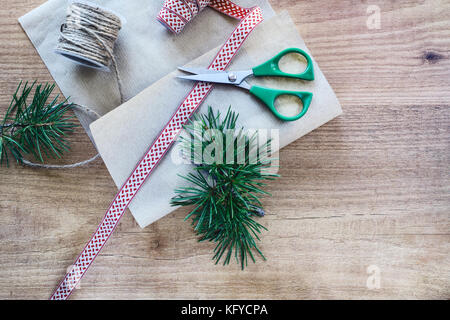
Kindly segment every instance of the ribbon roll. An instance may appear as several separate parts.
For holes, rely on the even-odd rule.
[[[51,297],[52,300],[60,300],[67,299],[90,266],[115,229],[128,206],[145,181],[167,152],[184,125],[198,108],[212,89],[213,85],[205,82],[198,82],[179,106],[177,110],[148,150],[119,191],[110,206],[96,231]],[[220,71],[225,70],[247,37],[262,20],[262,15],[260,7],[254,7],[249,9],[240,7],[229,0],[215,0],[207,2],[210,6],[219,11],[240,20],[240,24],[236,28],[210,64],[209,69]],[[191,4],[199,4],[201,1],[190,1]]]
[[[160,22],[170,30],[176,33],[181,32],[186,25],[188,23],[200,12],[207,6],[216,1],[206,0],[166,0],[157,18]]]

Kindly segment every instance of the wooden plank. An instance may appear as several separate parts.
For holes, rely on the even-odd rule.
[[[138,227],[128,213],[74,294],[75,299],[102,298],[120,299],[203,298],[237,299],[244,298],[307,299],[342,298],[417,298],[448,299],[450,290],[449,231],[450,195],[450,133],[449,129],[450,73],[450,1],[377,1],[381,14],[380,29],[367,29],[369,1],[319,1],[272,0],[275,10],[288,10],[343,105],[344,115],[285,148],[281,153],[282,177],[267,188],[274,196],[264,200],[267,215],[262,221],[270,230],[263,235],[261,246],[269,261],[250,265],[244,272],[236,265],[216,266],[210,261],[212,244],[198,244],[188,223],[182,222],[187,210],[181,209],[143,230]],[[86,168],[61,171],[44,171],[14,166],[0,168],[0,299],[44,299],[48,297],[96,227],[116,190],[106,169],[100,160]],[[5,1],[0,9],[0,115],[4,111],[19,80],[53,81],[51,77],[17,22],[17,18],[40,4],[43,0]],[[73,150],[62,162],[67,163],[83,160],[96,151],[80,128],[71,138]],[[380,272],[380,289],[370,290],[367,286],[368,266],[375,266]]]

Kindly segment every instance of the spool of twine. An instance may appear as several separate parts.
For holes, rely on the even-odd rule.
[[[95,4],[83,1],[74,1],[69,6],[65,23],[61,25],[61,31],[59,40],[55,51],[77,63],[85,66],[101,70],[108,70],[111,64],[117,79],[121,102],[123,102],[122,80],[120,76],[115,57],[113,52],[115,43],[122,27],[122,21],[117,15]]]
[[[116,76],[121,104],[124,101],[122,80],[120,76],[116,60],[113,52],[115,43],[122,27],[122,21],[116,14],[92,3],[80,0],[71,2],[68,9],[65,23],[61,25],[60,36],[55,52],[81,65],[92,68],[105,71],[109,71],[112,66]],[[90,159],[76,163],[67,165],[54,165],[35,163],[25,159],[21,159],[23,164],[31,167],[49,169],[69,169],[84,166],[99,158],[99,154],[97,154]],[[74,108],[91,117],[96,119],[100,116],[92,110],[80,105],[73,105]]]

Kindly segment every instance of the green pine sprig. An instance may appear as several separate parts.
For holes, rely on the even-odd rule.
[[[242,269],[247,266],[248,256],[255,263],[254,251],[265,260],[264,256],[257,244],[261,231],[267,229],[254,219],[265,215],[259,197],[270,194],[263,190],[266,180],[272,180],[279,176],[268,171],[272,165],[268,156],[270,152],[270,140],[259,147],[259,154],[266,154],[251,162],[250,155],[257,146],[257,134],[249,135],[244,132],[243,128],[236,129],[238,115],[229,109],[226,115],[222,120],[219,111],[215,115],[210,106],[206,115],[195,116],[189,124],[184,126],[188,136],[180,137],[184,152],[196,166],[195,171],[183,177],[190,185],[175,190],[176,195],[171,202],[173,206],[193,206],[194,208],[187,216],[185,220],[192,218],[192,224],[196,233],[200,236],[199,241],[204,241],[208,240],[216,243],[213,259],[217,263],[224,257],[223,265],[229,264],[233,256]],[[223,151],[221,155],[213,154],[215,161],[207,163],[198,161],[202,156],[206,148],[222,138]],[[234,139],[228,139],[230,131]],[[231,156],[234,161],[226,161]],[[212,133],[210,129],[218,129]]]
[[[67,111],[72,108],[72,104],[69,104],[67,100],[58,103],[59,95],[50,101],[50,96],[56,85],[42,84],[36,85],[36,81],[29,85],[27,81],[23,86],[21,81],[14,94],[10,104],[3,119],[0,123],[0,165],[5,161],[8,166],[10,154],[15,160],[21,164],[24,154],[32,154],[37,161],[44,162],[44,157],[60,158],[63,153],[69,150],[69,144],[65,138],[66,134],[72,132],[77,125],[71,121],[75,116],[66,116]],[[29,99],[31,93],[33,93],[33,97]]]

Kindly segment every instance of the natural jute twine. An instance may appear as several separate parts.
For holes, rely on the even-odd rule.
[[[116,60],[113,52],[115,43],[122,25],[121,19],[117,15],[94,4],[89,3],[82,1],[70,3],[65,23],[61,27],[60,37],[55,51],[72,60],[86,66],[104,70],[108,70],[111,64],[116,76],[121,103],[124,103],[122,80],[118,69]],[[87,160],[73,164],[65,165],[53,165],[34,163],[22,158],[22,164],[32,167],[50,169],[70,169],[86,165],[99,158],[99,153],[93,157]],[[99,118],[98,114],[88,108],[74,104],[72,107],[95,118]]]
[[[84,166],[96,160],[100,156],[97,152],[97,154],[89,159],[77,163],[65,165],[52,165],[48,164],[36,163],[30,161],[23,158],[21,159],[21,163],[27,166],[35,168],[52,169],[70,169],[79,167]],[[73,109],[77,109],[87,115],[93,118],[97,119],[101,116],[100,115],[91,109],[74,104],[72,104],[71,108]]]
[[[66,21],[61,27],[61,32],[56,51],[69,58],[90,67],[108,69],[111,64],[116,75],[119,89],[121,104],[123,101],[122,80],[120,76],[115,57],[113,52],[115,43],[118,37],[119,32],[122,27],[121,19],[113,13],[102,8],[83,2],[74,2],[69,6]]]

